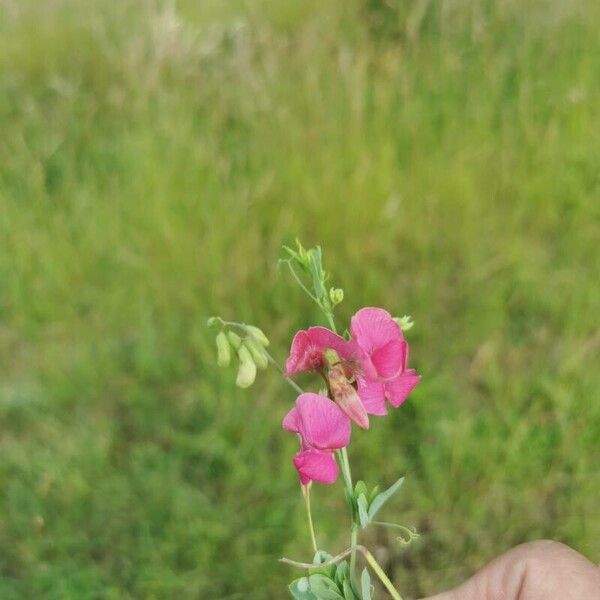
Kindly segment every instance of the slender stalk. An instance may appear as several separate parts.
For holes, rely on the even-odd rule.
[[[391,596],[395,600],[403,600],[401,596],[396,589],[381,567],[377,562],[370,552],[365,548],[362,551],[368,563],[379,578]]]
[[[353,485],[351,471],[346,447],[340,448],[340,453],[342,464],[342,470],[344,477],[347,489],[351,494],[353,491]]]
[[[312,546],[314,553],[316,554],[318,550],[312,517],[310,498],[310,481],[308,485],[301,485],[302,493],[304,498],[308,521],[309,529],[311,538]]]
[[[351,577],[355,578],[356,574],[356,553],[357,547],[358,529],[358,525],[353,522],[351,530],[351,546],[350,569]]]

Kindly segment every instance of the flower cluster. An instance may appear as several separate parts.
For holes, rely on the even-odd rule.
[[[312,480],[329,485],[337,479],[338,471],[332,452],[349,444],[352,420],[363,429],[369,429],[369,415],[387,415],[387,403],[397,409],[421,379],[414,370],[408,368],[408,346],[399,323],[385,309],[367,307],[358,311],[351,319],[351,338],[347,339],[324,327],[314,327],[300,331],[294,336],[285,369],[288,377],[300,372],[311,371],[320,374],[327,386],[327,396],[310,393],[301,394],[296,401],[296,405],[283,419],[283,429],[299,434],[301,447],[293,460],[303,486]]]
[[[273,366],[297,394],[295,405],[283,418],[283,429],[298,436],[301,447],[292,459],[299,476],[314,557],[312,563],[280,559],[287,564],[306,571],[305,575],[292,581],[287,588],[295,600],[373,600],[374,588],[371,584],[370,573],[374,573],[394,600],[403,600],[375,558],[359,540],[360,532],[371,526],[391,528],[401,532],[400,543],[407,544],[418,537],[415,530],[399,524],[376,520],[379,511],[401,488],[404,477],[382,490],[378,484],[370,488],[363,480],[353,481],[347,449],[351,437],[352,423],[365,430],[370,428],[370,415],[387,415],[389,405],[398,409],[421,379],[414,369],[408,369],[409,348],[403,333],[413,326],[410,316],[395,318],[382,308],[362,308],[352,317],[348,331],[342,337],[336,333],[335,310],[344,299],[343,289],[331,286],[330,275],[323,267],[321,247],[305,249],[298,240],[296,249],[284,246],[286,256],[280,262],[300,287],[320,309],[330,327],[316,326],[296,332],[284,367],[269,353],[269,341],[263,331],[254,325],[212,317],[207,325],[220,328],[215,339],[219,367],[237,366],[236,386],[245,389],[254,383],[258,370]],[[312,516],[310,495],[312,481],[332,485],[341,471],[344,484],[344,495],[349,508],[350,544],[348,549],[334,556],[319,549]],[[317,393],[304,391],[292,377],[303,372],[317,373],[322,380],[322,389]],[[360,552],[367,563],[359,578],[357,558]]]

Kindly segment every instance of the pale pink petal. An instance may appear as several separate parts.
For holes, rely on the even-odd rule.
[[[367,307],[358,311],[351,319],[351,329],[353,337],[362,350],[368,354],[372,353],[378,348],[393,340],[403,339],[402,331],[398,325],[393,319],[389,313],[383,309]]]
[[[371,356],[371,361],[375,368],[380,379],[392,379],[398,377],[402,371],[405,363],[405,358],[407,347],[406,341],[398,339],[394,339],[387,343],[383,346],[377,349]]]
[[[411,369],[406,371],[399,377],[395,380],[385,384],[385,387],[389,401],[397,409],[406,399],[410,393],[419,382],[422,377],[416,374],[415,370]]]
[[[335,350],[342,359],[350,359],[354,353],[354,346],[350,342],[327,328],[318,326],[308,328],[307,332],[313,346],[321,351],[323,351],[328,348]]]
[[[347,388],[340,393],[334,396],[335,402],[344,413],[362,429],[369,429],[369,418],[366,410],[357,392],[353,386],[348,383]]]
[[[296,407],[293,407],[287,414],[284,418],[282,424],[283,429],[290,432],[299,432],[300,428],[299,429],[298,416],[298,412]]]
[[[323,351],[328,348],[335,350],[341,358],[348,360],[356,354],[354,344],[324,327],[312,327],[307,330],[298,331],[293,339],[286,365],[286,374],[291,375],[298,372],[320,370],[323,366]]]
[[[365,409],[370,414],[382,416],[388,413],[386,405],[384,384],[380,382],[369,380],[361,376],[360,375],[357,379],[358,388],[357,391]]]
[[[296,405],[298,412],[298,421],[300,434],[306,444],[319,449],[338,449],[348,445],[351,433],[351,427],[349,419],[331,399],[313,393],[304,393],[297,398]]]
[[[325,484],[332,484],[337,480],[338,474],[338,467],[336,461],[331,453],[317,450],[306,450],[294,455],[293,462],[297,470],[302,484],[305,485],[310,481],[315,481]]]
[[[297,372],[307,370],[307,351],[310,344],[310,340],[306,331],[301,330],[297,332],[292,341],[289,355],[286,362],[286,374],[290,375]]]

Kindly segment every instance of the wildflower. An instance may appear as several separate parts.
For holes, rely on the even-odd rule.
[[[421,378],[414,369],[407,369],[409,348],[398,325],[385,310],[376,308],[363,308],[352,319],[352,328],[353,338],[358,348],[362,372],[356,375],[357,391],[367,412],[371,414],[380,415],[387,414],[386,401],[396,408],[403,403]]]
[[[367,308],[360,309],[352,318],[351,323],[352,341],[356,348],[363,376],[367,379],[381,381],[394,379],[402,373],[405,356],[407,352],[407,345],[399,326],[388,312],[380,308]]]
[[[347,446],[350,440],[351,430],[350,420],[331,399],[314,393],[304,393],[297,397],[296,405],[285,417],[282,424],[284,429],[298,434],[301,441],[301,450],[293,457],[293,462],[298,472],[301,482],[304,486],[310,481],[315,481],[326,484],[334,483],[338,476],[338,467],[333,454],[334,450]]]
[[[329,348],[336,351],[341,358],[350,359],[353,355],[353,344],[325,327],[316,326],[308,329],[298,331],[294,337],[291,346],[289,356],[286,362],[286,374],[290,375],[298,372],[309,371],[321,371],[324,366],[324,351]]]

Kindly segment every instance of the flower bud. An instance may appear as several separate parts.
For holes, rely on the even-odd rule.
[[[244,340],[244,345],[248,348],[257,367],[261,369],[266,369],[268,365],[268,360],[266,356],[262,346],[251,337],[249,337]]]
[[[219,367],[226,367],[230,365],[231,359],[231,347],[229,342],[227,336],[223,330],[216,336],[217,354],[217,363]]]
[[[245,325],[246,329],[256,341],[263,345],[265,347],[269,346],[269,340],[261,329],[255,326],[249,325]]]
[[[231,331],[227,332],[228,339],[231,345],[235,350],[239,350],[241,346],[242,342],[241,338],[235,333]]]
[[[343,289],[339,288],[335,288],[331,287],[329,291],[329,296],[331,301],[334,306],[339,304],[343,301],[344,297],[344,293]]]
[[[393,320],[398,324],[402,331],[406,331],[410,330],[413,326],[414,325],[414,321],[412,320],[411,316],[407,315],[404,316],[400,318],[396,316]]]
[[[256,365],[253,360],[249,350],[246,346],[241,345],[238,351],[238,356],[240,360],[236,381],[236,385],[241,388],[246,388],[250,386],[254,383],[256,376]]]

